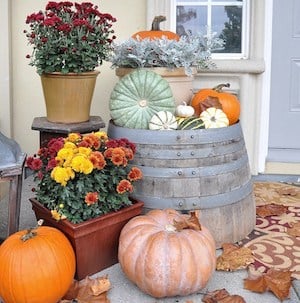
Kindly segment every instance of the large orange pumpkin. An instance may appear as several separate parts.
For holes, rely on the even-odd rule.
[[[5,240],[0,247],[0,297],[7,303],[55,303],[59,301],[67,291],[72,283],[75,271],[75,255],[70,243],[63,233],[56,229],[51,227],[42,226],[35,230],[25,231],[25,230],[14,233]]]
[[[211,89],[202,89],[197,92],[194,96],[191,101],[191,106],[193,106],[195,110],[195,116],[199,116],[201,112],[200,107],[200,103],[204,101],[209,97],[217,97],[222,106],[222,110],[224,111],[227,116],[229,120],[229,126],[235,123],[239,120],[240,114],[240,103],[238,99],[235,95],[222,91],[223,87],[230,87],[230,84],[221,84]]]
[[[140,31],[132,35],[132,38],[137,39],[145,39],[147,38],[151,40],[156,39],[160,39],[164,37],[171,40],[177,40],[177,41],[181,38],[175,33],[170,31],[162,30],[160,28],[160,24],[161,22],[166,20],[166,16],[156,16],[152,22],[152,26],[151,30],[148,30]]]
[[[209,231],[203,225],[199,231],[185,226],[187,221],[186,216],[172,209],[160,210],[150,210],[146,215],[137,216],[129,221],[122,230],[119,242],[119,261],[122,269],[127,277],[139,287],[144,292],[154,297],[158,298],[181,295],[182,296],[197,292],[205,286],[214,271],[216,262],[215,249],[215,242]]]

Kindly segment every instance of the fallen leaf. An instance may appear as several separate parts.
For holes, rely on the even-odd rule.
[[[201,230],[201,225],[199,221],[198,217],[195,211],[191,211],[189,216],[188,216],[182,219],[184,220],[178,221],[174,220],[173,224],[177,231],[179,231],[185,229]]]
[[[287,213],[288,209],[288,206],[278,204],[270,203],[272,204],[268,204],[256,207],[256,214],[260,217],[265,217],[272,216],[276,215],[279,216],[285,213]]]
[[[265,274],[261,274],[261,276],[254,278],[250,276],[246,279],[244,279],[244,288],[254,292],[263,293],[267,291],[271,291],[276,297],[282,301],[288,298],[292,281],[291,274],[293,273],[290,271],[285,271],[270,269]]]
[[[287,234],[294,237],[300,237],[300,222],[294,223],[293,222],[288,224],[291,226],[287,228]]]
[[[278,194],[282,195],[286,195],[295,196],[298,194],[298,189],[296,188],[288,187],[284,187],[276,190]]]
[[[80,281],[74,280],[71,286],[68,291],[60,302],[61,303],[73,303],[75,299],[77,303],[108,303],[110,302],[107,296],[107,291],[112,287],[109,280],[106,275],[105,277],[91,278],[88,275],[86,278]]]
[[[206,110],[211,107],[213,107],[218,109],[222,109],[222,104],[220,102],[218,97],[216,97],[208,96],[206,99],[199,103],[200,111],[200,113]]]
[[[246,303],[246,301],[241,296],[237,295],[230,295],[226,289],[219,289],[221,290],[216,290],[208,293],[202,298],[202,302],[207,303]]]
[[[219,256],[217,257],[216,268],[218,270],[228,271],[232,271],[240,269],[245,268],[250,264],[254,262],[254,258],[252,252],[249,248],[229,243],[225,243],[222,245],[223,251],[223,253]]]

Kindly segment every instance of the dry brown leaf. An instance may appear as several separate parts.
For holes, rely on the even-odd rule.
[[[288,224],[291,226],[288,228],[287,229],[287,234],[294,237],[300,237],[300,222],[294,223],[293,222]]]
[[[216,269],[219,270],[228,271],[232,271],[240,269],[245,268],[250,264],[254,262],[254,258],[250,249],[245,247],[241,247],[237,245],[229,243],[224,243],[222,246],[223,250],[223,252],[219,257],[218,255],[217,260]]]
[[[288,209],[288,206],[278,204],[270,203],[272,204],[268,204],[256,207],[256,214],[259,216],[264,218],[265,217],[272,216],[276,215],[279,216],[285,213],[287,213]]]
[[[288,271],[282,271],[273,269],[269,269],[266,274],[260,274],[262,275],[253,279],[250,274],[247,279],[244,279],[244,288],[254,292],[262,293],[268,291],[273,292],[276,297],[282,301],[289,297],[290,288],[292,283],[292,279],[291,276],[292,272]]]
[[[276,190],[278,193],[278,194],[282,195],[286,195],[295,196],[298,194],[298,189],[296,188],[288,187],[284,187]]]
[[[211,107],[217,108],[218,109],[222,109],[222,104],[220,102],[218,97],[208,96],[206,99],[199,103],[200,111],[200,113],[206,110]]]
[[[230,295],[226,289],[219,289],[221,290],[216,290],[208,293],[202,298],[202,302],[207,303],[246,303],[246,301],[241,296],[237,295]]]
[[[108,303],[110,302],[107,296],[107,292],[111,286],[109,279],[105,276],[106,277],[91,278],[87,276],[86,278],[80,281],[74,280],[70,288],[64,297],[59,303],[72,303],[75,298],[78,303]]]
[[[198,217],[195,211],[191,211],[189,217],[182,219],[184,220],[178,221],[174,220],[173,224],[177,231],[179,231],[185,229],[201,230],[201,225],[199,221]]]

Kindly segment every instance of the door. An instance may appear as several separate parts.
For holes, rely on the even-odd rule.
[[[273,0],[273,24],[272,37],[273,35],[272,48],[271,79],[269,141],[267,162],[300,162],[300,0]]]

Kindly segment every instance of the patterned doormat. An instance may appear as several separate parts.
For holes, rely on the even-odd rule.
[[[258,271],[265,272],[268,268],[273,268],[283,270],[289,270],[293,272],[292,276],[296,279],[300,279],[300,237],[294,237],[287,234],[286,232],[291,223],[295,223],[300,222],[300,187],[298,186],[284,183],[254,182],[254,191],[256,206],[266,205],[271,203],[284,205],[288,207],[287,213],[277,216],[277,215],[266,217],[256,217],[256,226],[253,232],[245,239],[240,243],[252,250],[255,258],[254,266]]]

